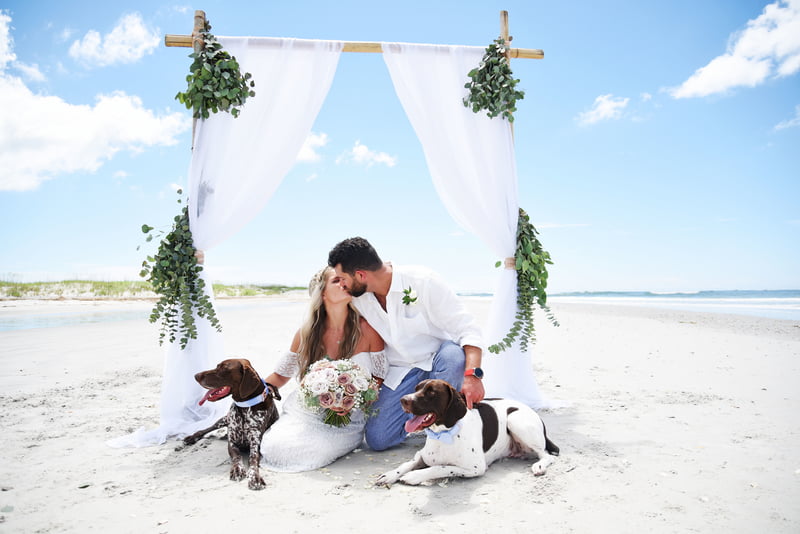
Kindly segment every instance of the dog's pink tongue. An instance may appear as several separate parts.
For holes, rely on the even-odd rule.
[[[212,394],[214,390],[207,390],[207,391],[203,397],[199,402],[198,404],[201,405],[203,405],[209,398]]]
[[[427,415],[418,415],[409,420],[405,424],[405,431],[409,433],[415,432],[417,430],[421,427]]]
[[[222,387],[208,390],[198,404],[201,405],[208,400],[214,402],[220,399],[226,397],[230,393],[231,389],[229,386],[224,386]]]

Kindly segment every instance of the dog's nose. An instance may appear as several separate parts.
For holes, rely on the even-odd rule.
[[[406,395],[402,397],[401,397],[400,401],[401,405],[405,410],[410,409],[412,403],[412,399],[410,395]]]

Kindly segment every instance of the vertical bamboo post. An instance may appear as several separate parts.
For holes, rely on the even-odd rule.
[[[204,41],[201,32],[205,29],[207,20],[205,12],[201,10],[196,10],[194,17],[194,27],[192,33],[192,42],[194,53],[199,53],[204,47]],[[193,116],[193,121],[191,147],[193,151],[197,118]]]
[[[509,36],[509,32],[508,11],[504,10],[500,10],[500,35],[503,40],[505,47],[505,53],[506,59],[510,67],[511,55],[511,48],[510,48],[512,37]],[[512,141],[514,137],[514,125],[512,121],[511,126]]]

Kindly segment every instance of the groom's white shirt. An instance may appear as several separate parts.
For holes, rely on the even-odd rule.
[[[370,324],[382,337],[386,345],[386,355],[390,366],[384,384],[394,390],[412,368],[419,368],[427,371],[431,370],[433,358],[443,341],[450,340],[461,346],[470,345],[483,349],[482,334],[474,318],[467,311],[459,299],[438,274],[424,267],[413,266],[393,267],[392,283],[386,301],[385,312],[372,292],[353,299],[354,305]],[[403,303],[404,291],[410,289],[417,300],[409,304]]]

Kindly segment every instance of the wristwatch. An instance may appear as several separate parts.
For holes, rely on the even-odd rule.
[[[475,367],[475,368],[466,369],[464,374],[465,378],[467,376],[474,376],[479,379],[483,378],[484,374],[483,370],[479,367]]]

